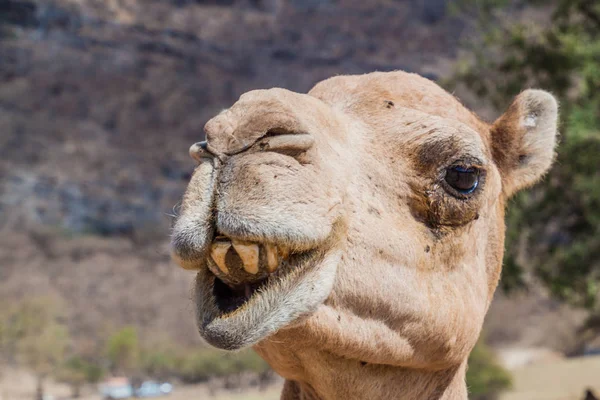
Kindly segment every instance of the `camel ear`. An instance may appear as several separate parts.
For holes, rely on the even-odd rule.
[[[542,90],[526,90],[517,96],[509,108],[493,125],[491,129],[492,150],[494,159],[500,170],[503,181],[504,193],[508,197],[520,190],[536,183],[549,169],[554,159],[557,133],[558,103],[552,95]]]

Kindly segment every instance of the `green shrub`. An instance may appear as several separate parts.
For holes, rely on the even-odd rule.
[[[499,393],[511,387],[511,377],[508,371],[499,365],[492,351],[481,339],[476,345],[470,355],[467,373],[467,383],[470,394],[469,398],[472,400],[491,400],[496,399]]]
[[[207,381],[211,378],[218,377],[226,377],[246,373],[263,374],[271,369],[267,363],[258,356],[254,351],[248,350],[235,353],[230,353],[208,348],[203,348],[190,353],[182,359],[181,368],[178,372],[180,378],[184,381],[190,383]]]
[[[255,352],[251,350],[246,350],[241,352],[235,353],[230,356],[234,364],[234,369],[238,372],[247,372],[259,374],[262,374],[270,370],[270,366]]]
[[[231,363],[226,353],[211,349],[201,349],[189,353],[183,360],[180,372],[180,378],[185,382],[191,383],[207,381],[209,378],[223,376],[232,372]]]
[[[55,373],[58,367],[64,362],[70,341],[69,333],[65,324],[64,307],[60,298],[49,296],[40,296],[26,299],[11,305],[2,311],[3,316],[1,345],[2,355],[8,359],[16,361],[21,365],[31,370],[36,375],[36,398],[42,398],[44,393],[44,380],[49,376]]]
[[[169,347],[167,348],[158,348],[142,350],[141,357],[141,369],[145,375],[154,378],[165,379],[169,377],[176,376],[181,368],[182,361],[182,357],[177,354],[177,351]]]
[[[57,371],[56,376],[57,380],[71,386],[72,394],[74,398],[79,397],[81,387],[87,383],[94,384],[100,381],[104,373],[102,367],[94,363],[92,363],[77,356],[75,356],[68,359],[61,368]]]
[[[557,160],[546,178],[533,189],[520,194],[511,202],[508,215],[505,263],[501,285],[507,290],[527,284],[531,277],[537,277],[558,299],[590,309],[595,315],[600,315],[600,299],[598,295],[600,284],[600,170],[598,162],[600,147],[600,43],[600,2],[586,0],[460,0],[456,4],[468,14],[476,12],[481,20],[480,31],[482,38],[471,43],[468,59],[460,65],[453,83],[460,83],[479,97],[479,101],[504,109],[517,93],[527,87],[539,87],[550,91],[558,98],[561,105],[561,142],[557,150]],[[552,19],[548,24],[538,24],[529,19],[509,18],[514,9],[522,6],[542,6]]]
[[[111,366],[112,371],[115,373],[129,375],[139,371],[140,357],[140,348],[137,331],[134,327],[126,327],[111,336],[108,340],[106,354]]]

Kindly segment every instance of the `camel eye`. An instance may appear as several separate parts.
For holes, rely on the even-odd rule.
[[[446,171],[445,180],[448,185],[458,192],[463,195],[473,193],[478,186],[480,174],[480,170],[474,167],[456,166],[451,166]]]

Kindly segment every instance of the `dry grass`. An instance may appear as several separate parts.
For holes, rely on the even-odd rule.
[[[208,398],[216,400],[275,400],[279,399],[281,390],[280,384],[261,392],[254,388],[243,391],[238,393],[234,392],[218,392],[215,397],[210,397],[207,392],[205,387],[190,386],[181,388],[171,396],[170,396],[168,400],[190,400]]]

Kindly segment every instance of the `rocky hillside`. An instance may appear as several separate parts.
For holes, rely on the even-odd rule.
[[[187,155],[188,145],[203,138],[203,124],[219,110],[230,105],[245,91],[276,86],[306,92],[314,83],[331,75],[400,69],[415,71],[435,79],[449,73],[465,23],[450,15],[443,0],[0,0],[0,306],[26,296],[51,293],[65,299],[71,330],[81,346],[100,345],[107,332],[126,324],[136,324],[143,335],[161,337],[167,334],[182,343],[197,343],[189,292],[192,275],[173,267],[168,256],[168,236],[172,215],[177,213],[177,204],[194,165]],[[517,316],[514,301],[497,302],[489,319],[490,339],[502,346],[521,340],[529,347],[547,342],[546,338],[503,322],[516,316],[527,325],[551,326],[571,311],[562,309],[547,313],[557,304],[541,296]],[[551,315],[542,321],[537,315]]]
[[[52,294],[63,298],[68,307],[69,324],[79,346],[100,346],[108,333],[125,324],[136,324],[147,340],[168,335],[183,344],[198,343],[189,297],[192,275],[173,267],[168,254],[168,237],[171,220],[194,164],[187,157],[188,145],[203,138],[203,125],[211,116],[232,103],[246,90],[278,86],[305,92],[318,80],[338,74],[400,69],[418,72],[434,79],[448,75],[466,22],[451,16],[443,0],[0,0],[0,307],[26,296]],[[497,346],[550,346],[559,350],[569,347],[582,316],[539,293],[495,302],[487,319],[487,338]]]
[[[62,296],[70,306],[69,319],[74,334],[93,340],[109,327],[132,323],[145,327],[144,332],[167,333],[187,342],[196,340],[188,296],[190,275],[173,268],[168,259],[168,236],[171,218],[194,164],[186,157],[189,144],[202,139],[205,120],[251,89],[278,86],[304,92],[319,80],[337,74],[400,69],[417,71],[435,78],[445,61],[453,58],[463,23],[448,15],[444,0],[320,0],[0,0],[0,301],[49,292]]]
[[[0,169],[2,176],[2,226],[17,230],[42,224],[72,233],[90,233],[110,236],[169,227],[164,214],[172,211],[192,166],[186,155],[189,144],[202,138],[203,123],[214,113],[235,101],[241,93],[256,88],[279,86],[304,92],[319,80],[337,74],[399,69],[414,70],[434,77],[441,60],[452,57],[461,29],[460,22],[445,15],[444,1],[272,0],[225,1],[149,0],[38,0],[1,0],[0,7],[2,38],[0,44]]]

